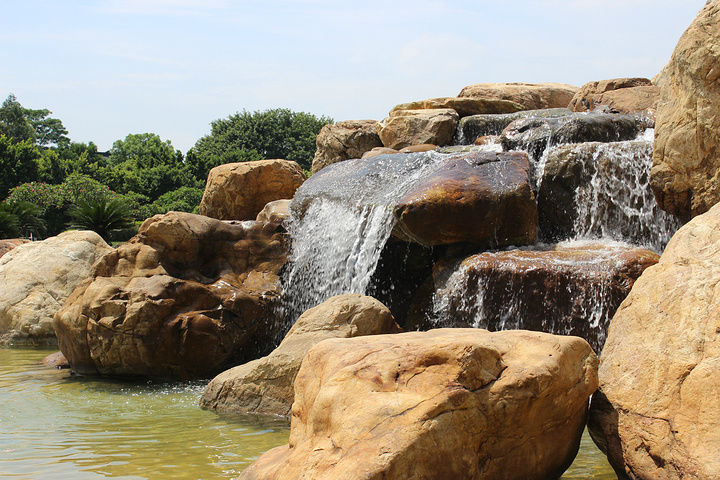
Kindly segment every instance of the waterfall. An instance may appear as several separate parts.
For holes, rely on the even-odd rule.
[[[396,222],[394,208],[400,198],[416,184],[440,166],[441,159],[448,156],[432,152],[384,155],[365,159],[350,160],[331,165],[311,177],[296,193],[291,205],[291,221],[288,229],[292,238],[291,265],[284,279],[286,316],[294,321],[300,313],[335,295],[346,293],[366,294],[381,254]]]

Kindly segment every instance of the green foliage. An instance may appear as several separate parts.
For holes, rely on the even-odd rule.
[[[27,202],[19,201],[17,202],[0,202],[0,213],[13,216],[16,229],[15,236],[41,238],[45,235],[46,229],[46,222],[41,218],[42,210],[38,205]]]
[[[23,109],[24,115],[26,119],[33,129],[35,134],[35,142],[37,146],[44,148],[59,147],[70,143],[70,139],[66,136],[68,132],[59,119],[51,118],[47,116],[53,112],[47,109],[32,110],[34,109]]]
[[[19,222],[17,216],[8,211],[0,210],[0,239],[15,238],[19,237],[20,233]]]
[[[4,135],[14,142],[35,141],[36,135],[34,128],[25,116],[25,110],[14,95],[11,92],[0,108],[0,134]]]
[[[256,155],[264,159],[278,158],[296,161],[303,168],[310,169],[316,147],[315,140],[322,126],[334,121],[326,116],[318,118],[311,114],[303,112],[294,112],[288,109],[272,109],[251,113],[244,111],[223,119],[216,120],[211,123],[211,134],[200,139],[188,154],[188,160],[192,159],[191,169],[197,178],[204,180],[207,173],[223,156],[232,152],[244,152],[237,154],[239,158],[255,157]]]
[[[186,164],[189,171],[200,184],[204,185],[210,170],[217,166],[229,163],[237,163],[249,161],[263,160],[265,158],[255,150],[251,150],[241,149],[225,152],[220,155],[213,154],[205,155],[198,154],[194,148],[188,151],[186,160]]]
[[[179,211],[192,213],[197,211],[205,189],[193,187],[181,187],[176,190],[164,194],[151,204],[140,209],[144,217],[148,218],[156,214],[163,214],[172,211]]]
[[[130,217],[130,211],[127,205],[119,198],[110,199],[106,198],[99,198],[88,200],[79,200],[69,211],[70,221],[69,228],[85,229],[95,231],[109,243],[111,240],[111,232],[132,227],[133,223]]]
[[[13,143],[10,138],[5,135],[0,135],[0,200],[6,198],[11,188],[16,185],[37,179],[39,168],[40,150],[28,140]]]

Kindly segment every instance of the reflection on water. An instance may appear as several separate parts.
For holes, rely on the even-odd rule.
[[[265,451],[288,442],[289,426],[285,420],[253,416],[222,417],[197,407],[205,382],[181,383],[137,383],[72,377],[67,370],[57,370],[41,365],[40,360],[53,351],[18,349],[0,349],[0,478],[44,480],[63,478],[78,480],[95,480],[108,477],[120,479],[232,479]],[[585,434],[578,458],[562,479],[588,479],[607,480],[616,478],[603,456]]]
[[[234,477],[262,453],[275,446],[287,443],[289,432],[288,423],[283,420],[252,417],[223,418],[214,413],[201,410],[197,405],[205,383],[133,383],[72,377],[67,370],[61,371],[38,364],[49,351],[34,350],[0,349],[0,478],[44,479],[71,478],[75,480],[96,479],[109,477],[125,479],[228,479]]]

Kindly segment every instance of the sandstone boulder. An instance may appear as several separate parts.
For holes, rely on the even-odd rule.
[[[269,202],[261,211],[257,216],[256,221],[263,222],[271,222],[282,223],[288,221],[290,217],[290,212],[289,207],[291,200],[287,199],[282,200],[277,200]]]
[[[293,402],[293,385],[302,360],[311,347],[327,338],[345,338],[396,332],[399,330],[389,310],[380,302],[372,298],[357,294],[346,294],[331,298],[301,315],[280,344],[270,355],[223,372],[212,380],[206,389],[200,402],[202,407],[224,413],[261,413],[288,416]]]
[[[579,89],[574,86],[558,83],[541,83],[537,84],[527,83],[484,83],[467,86],[462,89],[458,97],[479,98],[490,100],[507,100],[521,105],[523,110],[529,110],[555,108],[565,108]]]
[[[279,273],[286,261],[283,229],[278,223],[246,222],[228,222],[182,212],[170,212],[146,220],[135,237],[101,259],[93,268],[90,278],[76,289],[55,317],[54,322],[60,348],[76,373],[91,375],[141,375],[185,379],[217,374],[229,365],[261,356],[275,334],[272,326],[284,324],[274,309],[280,296]]]
[[[720,330],[720,299],[717,294],[717,286],[720,281],[720,206],[715,206],[707,213],[695,218],[678,231],[666,248],[658,264],[646,270],[612,319],[599,370],[600,392],[594,397],[590,425],[593,439],[607,455],[620,478],[643,479],[720,479],[720,412],[717,408],[717,399],[720,395],[720,378],[717,374],[720,357],[718,334]]]
[[[494,247],[510,245],[531,244],[535,242],[537,230],[537,207],[529,179],[529,164],[527,155],[518,152],[509,153],[472,152],[445,160],[441,167],[425,178],[399,199],[394,209],[394,214],[397,220],[393,235],[402,240],[415,242],[428,246],[465,242]]]
[[[330,164],[349,159],[361,158],[367,152],[376,147],[382,147],[383,143],[377,133],[378,122],[374,120],[356,120],[354,121],[344,121],[333,124],[328,124],[323,127],[317,137],[316,141],[317,149],[312,164],[312,170],[313,174]]]
[[[457,111],[450,109],[421,109],[417,110],[399,110],[392,116],[385,118],[378,126],[377,132],[384,146],[398,150],[408,146],[422,144],[433,144],[441,146],[451,144],[459,118]]]
[[[311,478],[315,480],[350,478],[375,479],[391,478],[436,479],[556,479],[570,465],[577,451],[585,421],[588,398],[595,389],[597,357],[583,339],[520,331],[493,333],[478,330],[450,329],[442,330],[326,340],[313,347],[304,360],[296,380],[289,445],[278,447],[267,452],[240,475],[240,479],[292,479]]]
[[[625,114],[595,113],[575,113],[567,116],[544,118],[531,117],[514,121],[502,132],[501,142],[505,150],[526,150],[532,158],[539,159],[544,151],[550,146],[571,143],[594,142],[614,142],[630,140],[634,139],[645,126],[641,119],[633,115]]]
[[[456,134],[455,143],[462,145],[471,145],[477,138],[490,135],[499,136],[503,131],[509,125],[516,120],[528,118],[550,118],[569,115],[573,112],[566,108],[552,108],[554,109],[536,110],[528,110],[520,112],[507,114],[487,115],[475,115],[463,118],[459,122]]]
[[[650,250],[618,244],[579,242],[539,246],[532,249],[487,252],[471,255],[464,258],[443,260],[435,266],[432,280],[434,293],[425,297],[433,299],[432,312],[425,313],[421,318],[434,318],[434,324],[446,327],[476,327],[493,331],[522,329],[582,337],[599,353],[605,341],[609,321],[643,271],[658,262],[658,255]]]
[[[569,109],[576,112],[589,111],[594,109],[596,103],[601,103],[607,105],[607,103],[599,102],[595,100],[607,92],[646,87],[652,87],[653,85],[650,79],[636,77],[634,78],[619,78],[590,82],[582,86],[576,93],[568,105]],[[642,110],[648,107],[637,109]],[[659,88],[656,92],[659,93]]]
[[[452,109],[456,111],[460,118],[472,115],[485,114],[499,114],[516,112],[524,109],[523,106],[512,101],[492,98],[472,98],[450,97],[444,97],[400,104],[394,107],[389,113],[390,117],[396,115],[401,111],[407,110],[430,109]]]
[[[380,155],[391,154],[399,153],[398,149],[394,149],[386,147],[376,147],[371,150],[365,153],[361,158],[366,158]]]
[[[11,250],[22,244],[31,242],[30,240],[24,239],[6,239],[4,240],[0,240],[0,257],[1,257]]]
[[[680,39],[664,72],[666,76],[661,92],[661,97],[657,112],[655,148],[651,182],[653,190],[661,207],[684,221],[709,210],[720,198],[720,68],[720,50],[716,47],[720,42],[720,3],[714,2],[706,5]]]
[[[92,264],[105,254],[112,250],[98,234],[88,231],[69,231],[40,242],[25,243],[5,254],[0,260],[0,343],[27,344],[48,344],[53,345],[57,343],[52,323],[53,315],[57,312],[76,286],[89,278]]]
[[[305,181],[306,177],[301,168],[296,162],[283,160],[264,160],[248,162],[224,164],[214,168],[210,171],[199,209],[201,215],[223,220],[253,220],[269,201],[284,199],[291,199],[299,186]]]

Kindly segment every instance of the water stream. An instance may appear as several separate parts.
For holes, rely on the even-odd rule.
[[[137,383],[98,379],[74,379],[66,370],[61,371],[40,364],[41,359],[53,351],[30,349],[6,349],[0,350],[0,478],[34,480],[96,480],[106,478],[125,480],[185,479],[190,480],[232,479],[266,450],[287,443],[289,436],[288,422],[280,419],[252,416],[220,416],[197,407],[204,386],[203,382],[165,383]],[[607,480],[616,478],[603,456],[585,434],[576,461],[562,478]]]

